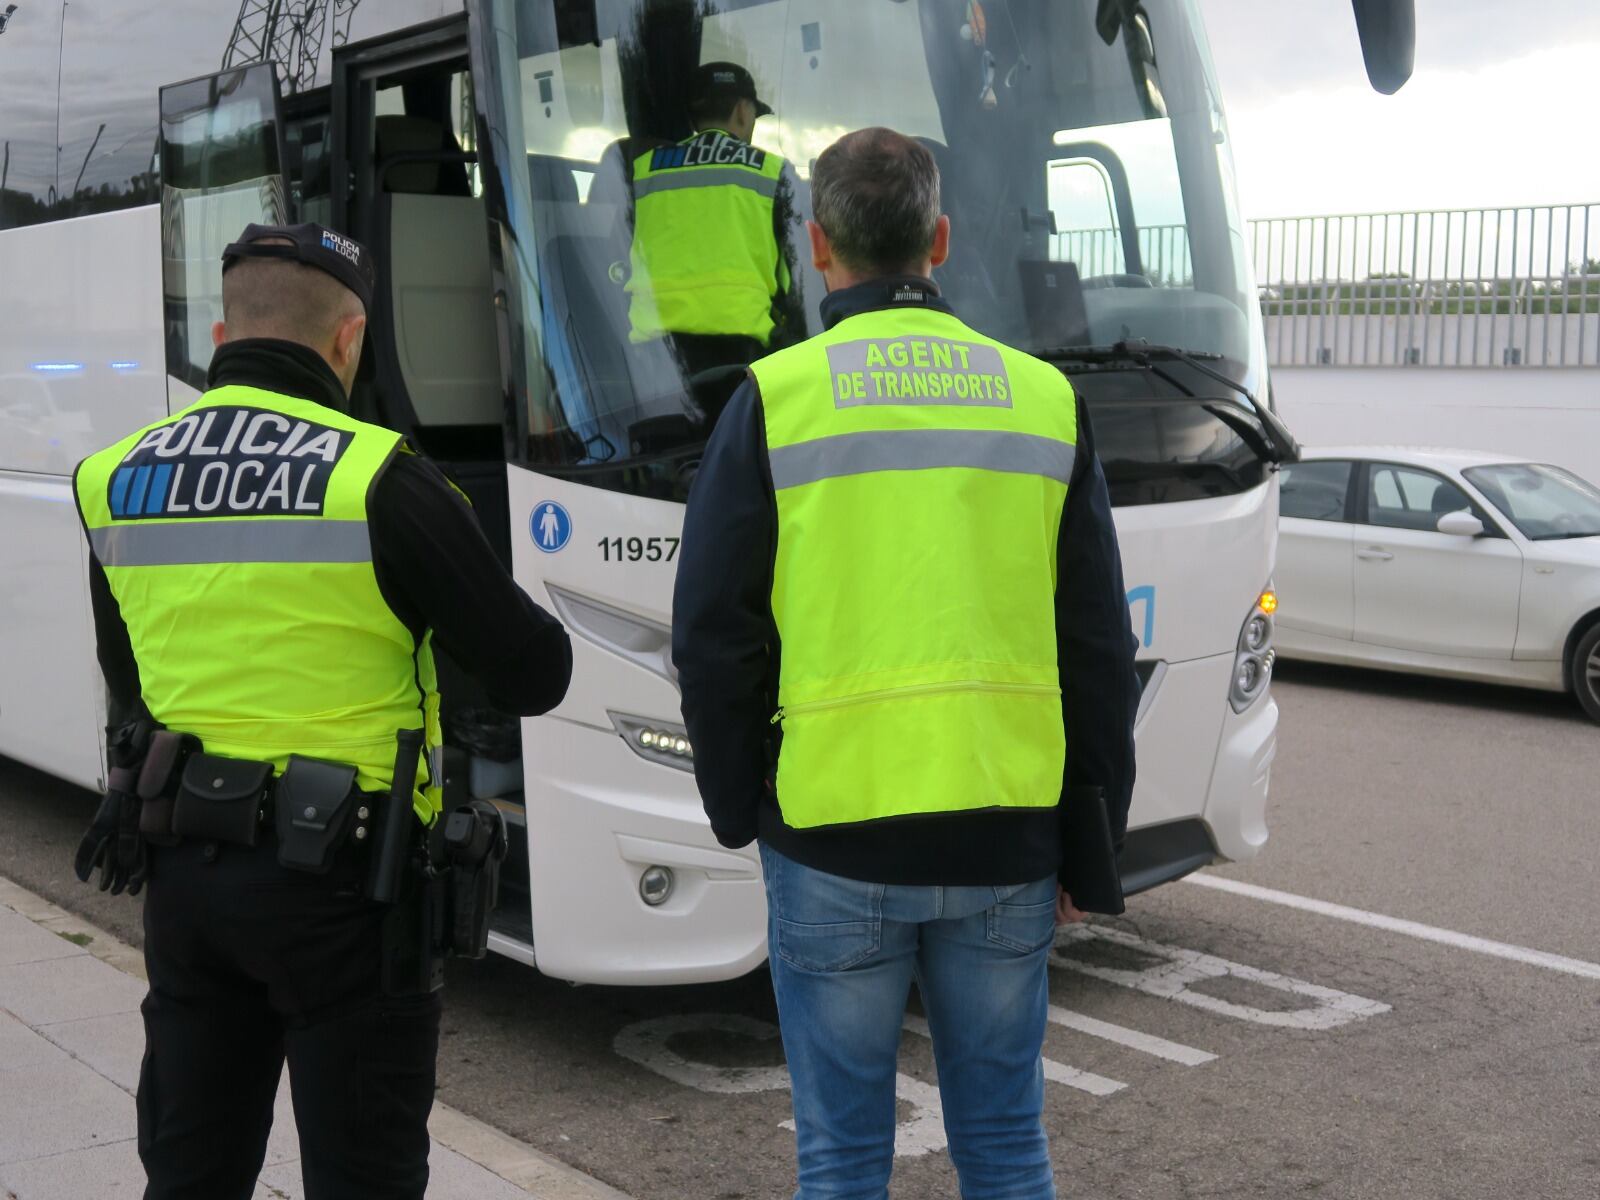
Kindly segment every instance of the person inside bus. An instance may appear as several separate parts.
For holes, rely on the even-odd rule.
[[[756,361],[713,432],[688,501],[673,607],[673,650],[698,787],[715,837],[732,849],[759,839],[769,916],[769,959],[793,1090],[801,1199],[886,1196],[894,1157],[896,1062],[910,985],[915,977],[931,1031],[950,1151],[964,1196],[1048,1200],[1056,1194],[1041,1113],[1050,949],[1056,924],[1123,909],[1116,862],[1134,784],[1135,650],[1108,493],[1083,402],[1061,370],[981,335],[956,317],[931,277],[952,240],[933,156],[917,141],[881,127],[849,134],[823,152],[813,170],[812,257],[829,290],[821,306],[826,333]]]
[[[416,749],[439,749],[436,643],[507,712],[538,715],[561,703],[571,676],[571,644],[561,624],[524,594],[495,554],[463,496],[397,433],[347,415],[376,281],[368,248],[332,229],[251,225],[223,255],[222,306],[205,393],[194,403],[81,462],[74,483],[89,546],[89,587],[112,724],[110,788],[74,864],[80,879],[100,870],[102,890],[149,890],[143,910],[149,993],[142,1005],[147,1043],[137,1094],[140,1156],[149,1179],[146,1200],[246,1200],[255,1193],[281,1074],[288,1063],[307,1200],[422,1200],[426,1188],[440,1011],[438,960],[414,936],[427,910],[416,854],[441,814],[438,780]],[[374,859],[413,867],[397,899],[376,886]]]
[[[594,198],[601,201],[615,195],[620,175],[632,228],[627,282],[629,339],[636,344],[667,338],[688,376],[720,366],[743,365],[803,335],[801,301],[793,267],[801,223],[794,170],[782,156],[752,144],[757,121],[774,110],[759,98],[751,72],[735,63],[713,62],[698,67],[692,78],[689,110],[695,132],[684,140],[642,147],[633,139],[616,144],[602,165]]]

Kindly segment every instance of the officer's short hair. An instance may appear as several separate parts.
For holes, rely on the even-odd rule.
[[[703,126],[709,123],[731,122],[734,112],[740,101],[740,97],[720,94],[690,101],[690,116],[697,126]]]
[[[248,337],[272,337],[317,347],[332,338],[340,322],[347,317],[365,315],[361,302],[353,292],[324,271],[301,263],[274,258],[243,258],[231,264],[222,277],[223,318],[230,340]],[[270,239],[288,244],[287,239]]]
[[[931,249],[940,212],[940,182],[937,164],[924,144],[890,129],[874,126],[845,135],[823,151],[814,164],[811,183],[814,218],[827,235],[834,253],[844,264],[856,270],[888,275],[908,269],[926,258]]]

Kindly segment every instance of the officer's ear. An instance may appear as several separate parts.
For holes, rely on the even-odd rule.
[[[226,327],[224,321],[216,321],[211,328],[211,332],[214,348],[219,347],[227,340],[226,333]]]
[[[363,342],[367,318],[362,316],[349,316],[342,319],[337,329],[334,342],[335,360],[348,369],[352,377],[358,364]]]
[[[950,220],[948,215],[941,214],[937,221],[929,257],[931,266],[936,268],[944,264],[949,256],[950,234]]]
[[[811,245],[813,265],[819,273],[825,273],[833,264],[833,253],[828,237],[819,224],[812,219],[805,222]]]

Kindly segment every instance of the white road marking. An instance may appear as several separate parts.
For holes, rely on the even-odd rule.
[[[1125,1088],[1127,1084],[1044,1058],[1042,1064],[1045,1077],[1056,1083],[1097,1096],[1107,1096]]]
[[[1051,1004],[1048,1016],[1052,1023],[1119,1044],[1159,1058],[1189,1066],[1196,1066],[1215,1060],[1218,1056],[1212,1053],[1105,1021]]]
[[[1185,876],[1186,882],[1429,941],[1585,978],[1600,980],[1600,964],[1501,942],[1276,890],[1208,873]]]
[[[1051,956],[1051,964],[1149,994],[1260,1025],[1307,1030],[1325,1030],[1389,1011],[1391,1006],[1342,991],[1191,950],[1149,941],[1125,932],[1099,925],[1077,925],[1065,927]],[[1310,1006],[1291,1010],[1259,1008],[1192,989],[1192,984],[1229,977],[1312,1001]],[[1099,939],[1126,948],[1154,961],[1151,965],[1136,969],[1095,965],[1064,952],[1071,944]]]
[[[613,1049],[622,1056],[674,1082],[711,1094],[736,1095],[791,1089],[791,1078],[785,1066],[722,1066],[691,1059],[669,1046],[670,1040],[679,1035],[710,1032],[727,1034],[767,1043],[780,1037],[776,1025],[740,1014],[704,1013],[673,1015],[639,1021],[622,1028],[614,1038]],[[938,1088],[897,1072],[896,1097],[911,1106],[911,1117],[896,1124],[895,1157],[915,1157],[946,1148],[946,1138]],[[792,1119],[780,1123],[780,1127],[793,1131],[795,1124]]]
[[[1046,1078],[1054,1082],[1097,1096],[1110,1095],[1125,1088],[1125,1083],[1067,1065],[1045,1057],[1043,1061],[1043,1071]],[[931,1039],[931,1031],[925,1018],[908,1014],[904,1019],[903,1029],[919,1036]]]

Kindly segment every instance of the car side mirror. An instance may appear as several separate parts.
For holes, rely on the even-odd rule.
[[[1461,510],[1443,514],[1439,517],[1436,528],[1442,533],[1465,537],[1476,537],[1484,534],[1484,526],[1481,520],[1467,511]]]

